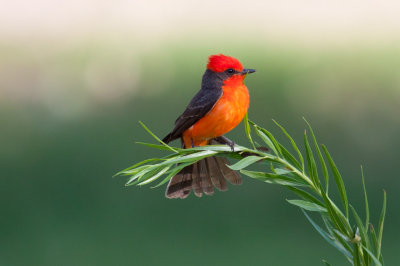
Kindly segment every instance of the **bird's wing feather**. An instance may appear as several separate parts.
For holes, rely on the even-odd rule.
[[[173,130],[162,140],[167,143],[173,140],[181,137],[182,133],[193,125],[203,117],[210,111],[211,111],[215,104],[219,100],[223,93],[222,89],[201,89],[194,97],[189,104],[184,112],[179,116],[175,122],[175,126]]]

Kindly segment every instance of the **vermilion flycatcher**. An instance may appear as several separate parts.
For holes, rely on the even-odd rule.
[[[249,95],[247,87],[244,84],[244,80],[247,74],[255,72],[255,69],[243,69],[242,64],[236,59],[232,57],[220,54],[210,56],[206,71],[203,76],[201,89],[190,102],[183,114],[179,116],[175,122],[175,128],[162,140],[166,143],[179,138],[181,139],[183,147],[188,148],[198,146],[202,146],[216,142],[230,145],[233,149],[234,143],[222,135],[233,129],[242,121],[249,107]],[[225,179],[236,185],[241,183],[241,178],[239,174],[227,167],[228,161],[222,157],[208,157],[184,168],[170,180],[166,192],[166,198],[186,198],[189,194],[192,188],[196,196],[201,197],[203,193],[211,196],[214,192],[213,185],[222,191],[227,190],[227,184]]]

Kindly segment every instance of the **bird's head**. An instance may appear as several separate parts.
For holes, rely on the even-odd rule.
[[[236,76],[241,76],[243,79],[247,74],[252,73],[256,72],[255,71],[254,69],[243,69],[243,67],[239,60],[235,58],[221,54],[217,54],[219,55],[212,55],[209,57],[209,61],[206,68],[223,76],[224,76],[224,79],[231,78],[229,77]]]

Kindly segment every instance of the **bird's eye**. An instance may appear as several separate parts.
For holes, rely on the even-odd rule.
[[[235,70],[231,68],[227,69],[227,71],[226,69],[227,73],[232,74],[236,71]]]

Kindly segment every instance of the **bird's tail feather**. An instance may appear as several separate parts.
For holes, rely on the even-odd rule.
[[[179,173],[172,177],[167,187],[166,194],[166,198],[187,198],[192,188],[195,195],[200,197],[204,194],[211,195],[215,192],[213,186],[222,191],[227,190],[227,184],[226,180],[235,185],[239,185],[242,181],[240,175],[235,171],[225,166],[229,163],[227,159],[223,157],[217,157],[213,156],[201,160],[182,169]]]

